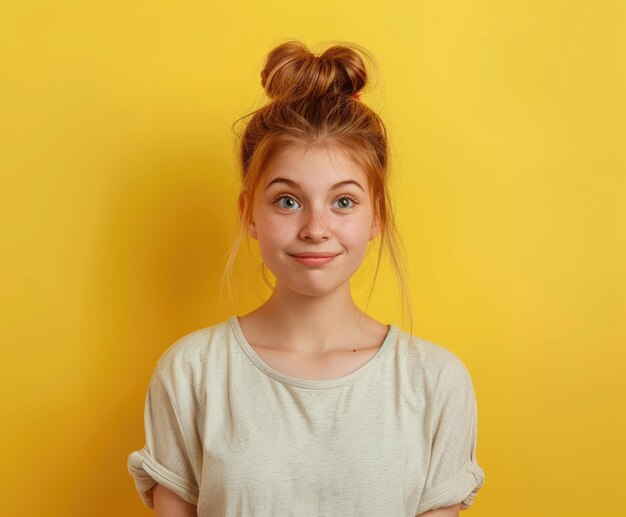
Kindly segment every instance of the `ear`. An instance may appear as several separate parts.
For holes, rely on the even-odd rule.
[[[247,200],[245,193],[241,191],[238,198],[238,203],[240,218],[243,216],[243,213]],[[255,225],[253,220],[248,226],[248,230],[251,237],[258,240]]]
[[[372,199],[374,199],[371,206],[373,217],[372,225],[370,230],[369,239],[371,241],[375,239],[379,235],[380,231],[380,221],[379,202],[379,197],[373,192],[371,192]]]
[[[258,240],[256,229],[254,221],[253,221],[248,225],[249,233],[250,235],[253,239]]]
[[[380,231],[380,225],[378,219],[379,218],[375,218],[371,227],[369,236],[369,240],[371,241],[377,237],[379,235]]]

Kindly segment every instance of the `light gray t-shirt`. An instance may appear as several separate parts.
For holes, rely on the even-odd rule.
[[[261,359],[244,337],[236,315],[228,319],[186,335],[167,348],[158,359],[147,392],[144,417],[146,446],[128,455],[128,468],[143,503],[153,509],[152,490],[157,481],[197,507],[199,516],[333,516],[414,516],[432,509],[462,503],[462,510],[468,509],[486,477],[476,458],[477,430],[477,404],[470,374],[460,359],[448,349],[405,332],[393,324],[376,354],[366,363],[348,375],[335,379],[311,380],[287,376],[273,369]]]

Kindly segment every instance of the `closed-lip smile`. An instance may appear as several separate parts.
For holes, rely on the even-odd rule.
[[[295,257],[306,258],[311,258],[332,257],[338,255],[338,253],[320,252],[307,252],[303,253],[297,253],[289,254]]]

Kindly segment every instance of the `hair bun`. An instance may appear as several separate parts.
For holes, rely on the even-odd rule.
[[[367,55],[367,51],[354,44],[333,45],[317,57],[300,41],[292,40],[281,44],[270,51],[261,74],[261,81],[267,95],[274,101],[294,102],[304,98],[313,98],[328,95],[350,95],[361,90],[366,83],[367,77],[366,65],[360,53]]]

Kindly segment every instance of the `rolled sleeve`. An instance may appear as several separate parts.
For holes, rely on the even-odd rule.
[[[142,501],[149,508],[154,509],[153,488],[158,483],[166,487],[191,504],[197,505],[199,493],[196,471],[199,459],[195,448],[191,447],[178,411],[161,376],[156,370],[150,381],[145,403],[144,422],[146,443],[142,449],[131,452],[127,460],[127,466]]]
[[[476,454],[477,438],[477,404],[473,384],[469,372],[459,359],[442,377],[441,393],[438,398],[439,416],[433,437],[429,467],[421,498],[416,513],[418,515],[433,509],[451,506],[461,503],[461,510],[466,510],[472,504],[479,489],[483,486],[485,479],[484,471],[477,462]]]

